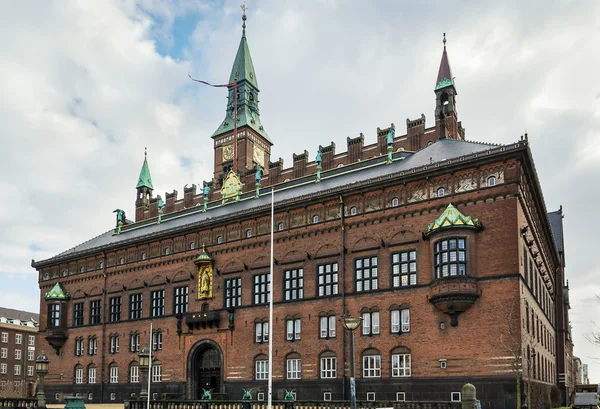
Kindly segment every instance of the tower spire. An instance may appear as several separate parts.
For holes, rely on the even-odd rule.
[[[149,189],[153,189],[153,186],[150,172],[149,167],[147,160],[147,148],[145,148],[144,157],[144,161],[140,173],[138,181],[136,188],[141,188],[145,187]]]
[[[436,82],[435,91],[446,87],[453,86],[454,88],[454,78],[452,74],[446,49],[446,32],[443,35],[443,52],[441,61]]]

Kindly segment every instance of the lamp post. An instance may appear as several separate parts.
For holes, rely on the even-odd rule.
[[[142,378],[141,380],[142,386],[140,394],[140,398],[147,398],[148,394],[147,387],[147,380],[146,376],[148,375],[149,364],[150,358],[149,348],[146,346],[142,348],[139,354],[139,366],[142,373]]]
[[[344,316],[342,319],[342,323],[344,327],[351,332],[350,339],[350,381],[351,403],[351,409],[356,409],[356,399],[355,376],[354,351],[354,332],[361,324],[362,318],[358,317]]]
[[[38,408],[46,408],[46,405],[44,389],[44,376],[48,373],[49,361],[43,351],[37,358],[35,362],[35,366],[36,372],[39,378],[38,389],[36,395]]]

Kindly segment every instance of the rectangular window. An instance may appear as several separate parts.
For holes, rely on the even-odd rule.
[[[357,292],[366,292],[376,290],[378,289],[378,261],[376,256],[374,257],[361,258],[355,260],[355,284]]]
[[[3,363],[1,364],[0,365],[0,373],[2,374],[6,374],[7,372],[7,364]]]
[[[20,394],[21,392],[21,381],[14,381],[14,391],[15,393]]]
[[[284,299],[287,301],[295,300],[303,298],[303,268],[284,270]]]
[[[92,337],[88,339],[88,354],[91,355],[96,355],[97,353],[97,339],[96,337]]]
[[[338,263],[331,263],[329,264],[319,265],[317,270],[318,274],[318,297],[336,295],[339,293],[339,282]]]
[[[93,300],[90,304],[90,325],[100,324],[101,322],[101,300]]]
[[[381,377],[381,355],[364,355],[363,358],[363,377],[366,378]]]
[[[467,273],[466,246],[466,239],[462,238],[448,238],[436,242],[434,246],[434,261],[435,275],[436,279],[449,276],[466,275]]]
[[[410,354],[392,354],[392,377],[411,377],[411,358]]]
[[[320,319],[320,338],[334,338],[336,335],[336,316],[321,316]]]
[[[34,376],[34,366],[30,365],[28,366],[27,367],[27,376]]]
[[[159,362],[159,364],[153,364],[152,367],[152,382],[159,383],[157,382],[161,382],[162,378],[162,366]]]
[[[48,305],[48,328],[56,328],[61,326],[60,317],[61,319],[60,304],[58,303],[53,303]]]
[[[267,380],[268,378],[268,361],[266,360],[256,360],[256,380]]]
[[[183,286],[181,287],[176,287],[174,290],[174,310],[175,314],[184,314],[188,312],[188,286]]]
[[[141,319],[142,317],[143,295],[144,294],[138,293],[136,294],[131,294],[130,297],[130,319],[133,320]]]
[[[402,252],[392,254],[392,275],[393,287],[399,287],[417,285],[417,254],[416,249]]]
[[[331,401],[332,399],[331,392],[324,392],[323,399],[325,401]]]
[[[117,322],[121,321],[122,301],[122,297],[120,296],[116,296],[118,297],[114,297],[110,298],[110,313],[109,318],[110,322]]]
[[[410,332],[410,309],[402,309],[400,310],[392,310],[390,314],[391,318],[391,333],[401,333]]]
[[[459,392],[451,392],[451,401],[454,402],[461,402],[461,393]]]
[[[379,312],[367,312],[362,314],[363,321],[362,322],[362,335],[376,335],[380,333],[380,329]]]
[[[140,349],[140,335],[136,333],[130,335],[130,352],[138,352]]]
[[[90,367],[88,373],[88,383],[91,384],[95,384],[96,382],[96,368],[94,367]]]
[[[153,351],[158,351],[162,350],[163,339],[163,335],[161,331],[157,331],[152,333],[152,345]]]
[[[15,349],[15,360],[21,360],[22,351],[17,349],[16,351]]]
[[[2,348],[1,351],[1,358],[6,359],[8,354],[8,349],[6,348]]]
[[[119,336],[117,335],[111,335],[110,338],[110,352],[111,354],[115,354],[119,352]]]
[[[325,379],[332,378],[336,378],[336,366],[337,364],[336,357],[332,356],[333,357],[322,357],[320,360],[320,370],[321,378]]]
[[[164,308],[165,300],[165,290],[157,290],[151,292],[151,300],[152,304],[151,317],[157,317],[165,315],[165,306]]]
[[[405,392],[397,392],[396,395],[396,401],[405,401]]]
[[[77,302],[79,303],[74,303],[73,308],[73,326],[75,327],[84,325],[84,303],[82,302]]]
[[[301,360],[299,359],[287,359],[287,379],[301,379]]]
[[[264,343],[268,342],[268,338],[269,324],[268,322],[257,322],[255,325],[255,332],[256,336],[255,337],[256,343]]]
[[[376,399],[375,400],[376,395],[375,392],[367,392],[367,401],[375,401]]]
[[[227,308],[240,306],[242,301],[242,278],[234,278],[225,280],[225,307]]]
[[[270,273],[255,275],[253,279],[254,281],[254,292],[253,294],[254,304],[264,304],[270,301],[271,286]]]
[[[114,365],[110,367],[109,378],[109,382],[112,383],[118,383],[118,366]]]
[[[20,376],[21,372],[21,366],[19,365],[14,365],[14,375],[19,376]]]
[[[78,367],[75,371],[75,383],[78,384],[82,384],[83,382],[83,369],[82,367]]]
[[[28,345],[31,346],[35,346],[35,336],[33,335],[29,335],[28,340]]]
[[[1,338],[1,342],[3,343],[7,343],[8,341],[8,333],[4,332],[2,332]]]
[[[34,361],[35,359],[34,355],[34,351],[30,350],[28,352],[28,358],[26,358],[30,361]]]
[[[301,338],[301,320],[299,319],[290,319],[286,320],[286,331],[287,337],[285,338],[289,341],[300,340]]]
[[[22,344],[22,334],[15,334],[15,344],[20,345]]]
[[[84,342],[83,338],[76,338],[75,341],[75,355],[78,356],[82,356],[84,353]]]
[[[139,383],[140,380],[139,375],[139,366],[137,365],[132,365],[130,368],[130,382],[133,383]]]
[[[6,382],[7,381],[4,380],[0,381],[0,392],[2,392],[2,393],[6,392]]]

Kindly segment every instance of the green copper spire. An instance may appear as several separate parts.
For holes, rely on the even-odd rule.
[[[447,54],[446,47],[446,32],[443,35],[443,41],[444,47],[437,78],[436,83],[435,91],[448,87],[452,86],[453,87],[455,86],[454,82],[454,78],[451,71],[450,65]]]
[[[153,190],[153,186],[150,172],[147,160],[147,151],[145,147],[145,152],[144,154],[145,156],[142,168],[140,172],[139,179],[136,188],[146,187]]]
[[[480,230],[483,227],[479,219],[466,216],[463,214],[451,204],[449,204],[442,214],[433,222],[428,224],[426,234],[428,236],[436,231],[451,228],[468,228]]]
[[[226,118],[212,136],[214,138],[220,135],[231,132],[234,127],[234,117],[233,113],[234,109],[234,92],[237,99],[237,128],[247,126],[251,128],[268,141],[271,142],[261,123],[260,118],[258,104],[258,96],[259,90],[255,72],[246,37],[246,22],[245,7],[243,7],[244,13],[242,17],[243,22],[242,29],[242,35],[230,76],[229,83],[237,83],[236,87],[230,87],[228,90],[228,101],[226,113]]]
[[[49,292],[45,293],[45,300],[68,300],[70,297],[69,293],[64,290],[61,284],[57,282]]]

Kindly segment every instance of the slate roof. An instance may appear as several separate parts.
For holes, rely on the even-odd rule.
[[[501,145],[450,139],[439,140],[417,152],[400,151],[394,154],[393,164],[386,164],[386,156],[381,156],[370,160],[366,160],[324,172],[320,183],[315,183],[315,174],[283,183],[275,185],[275,205],[290,201],[296,198],[327,191],[356,186],[362,182],[391,176],[430,164],[494,149]],[[185,227],[197,226],[224,218],[236,213],[245,213],[270,206],[270,188],[263,189],[259,198],[254,198],[254,191],[241,196],[240,201],[221,205],[221,201],[209,203],[208,211],[202,212],[201,206],[174,213],[163,215],[161,223],[157,225],[156,220],[152,219],[124,226],[122,233],[117,236],[112,229],[69,250],[49,259],[33,263],[34,268],[37,264],[73,256],[79,253],[114,245],[123,245],[130,241]]]
[[[25,311],[12,309],[8,308],[0,307],[0,317],[4,317],[10,320],[30,321],[39,322],[39,314],[34,313]]]
[[[548,217],[550,222],[551,230],[552,230],[556,247],[559,252],[564,252],[563,222],[562,210],[557,211],[548,213]]]

